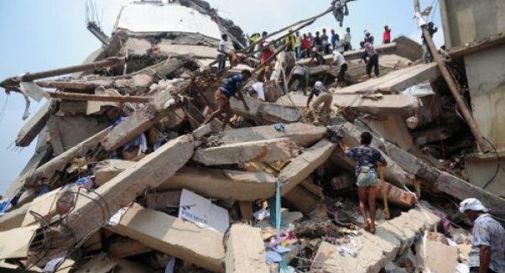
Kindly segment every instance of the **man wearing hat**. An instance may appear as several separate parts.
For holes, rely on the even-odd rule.
[[[488,211],[479,200],[472,198],[468,198],[460,203],[460,210],[470,221],[474,223],[472,247],[469,256],[468,264],[471,273],[505,273],[505,230],[498,221],[492,218]]]
[[[307,101],[307,107],[312,114],[315,123],[319,123],[319,119],[315,112],[319,111],[319,107],[323,104],[322,109],[325,114],[329,114],[331,111],[331,106],[333,99],[333,97],[321,81],[317,81],[314,86],[311,92]],[[314,102],[310,104],[314,96],[317,97]]]

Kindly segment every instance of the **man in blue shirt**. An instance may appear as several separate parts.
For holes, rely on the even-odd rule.
[[[240,74],[228,77],[229,78],[224,79],[222,85],[216,93],[215,98],[218,103],[218,109],[209,116],[204,122],[204,125],[208,123],[218,116],[224,113],[225,117],[223,124],[222,130],[224,130],[232,114],[230,106],[230,98],[233,96],[237,98],[242,101],[244,106],[246,110],[250,110],[246,103],[242,94],[240,91],[244,86],[247,81],[251,76],[251,72],[248,70],[243,70]]]
[[[369,132],[363,132],[361,136],[360,146],[349,149],[345,149],[345,154],[350,157],[355,159],[356,163],[356,167],[355,172],[357,179],[358,192],[360,212],[361,213],[366,224],[365,228],[369,230],[371,233],[375,233],[376,203],[375,204],[378,182],[379,184],[377,173],[378,164],[385,166],[387,165],[386,161],[379,150],[373,147],[370,147],[373,137]],[[366,206],[367,202],[369,207],[370,220],[368,220],[366,212]]]

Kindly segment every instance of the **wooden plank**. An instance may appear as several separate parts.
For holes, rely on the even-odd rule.
[[[146,103],[151,101],[153,97],[137,96],[114,96],[98,95],[94,95],[79,93],[57,92],[46,92],[50,97],[54,99],[59,99],[69,101],[89,101],[110,102],[114,102],[125,103],[129,102],[132,103]]]

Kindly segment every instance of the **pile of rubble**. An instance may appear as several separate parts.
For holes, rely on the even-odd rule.
[[[307,60],[298,61],[310,67],[311,83],[322,80],[333,94],[332,114],[322,118],[322,124],[315,124],[305,108],[308,96],[286,89],[284,76],[291,69],[285,53],[279,55],[270,81],[265,82],[266,102],[246,95],[247,110],[238,100],[231,99],[231,107],[235,115],[232,126],[221,132],[219,119],[203,125],[204,117],[217,107],[213,95],[224,78],[252,64],[241,64],[220,75],[212,65],[218,40],[177,35],[132,34],[119,28],[111,38],[110,43],[83,65],[38,73],[30,73],[1,82],[7,92],[20,92],[29,100],[47,98],[47,103],[28,120],[16,139],[16,146],[27,147],[38,136],[36,152],[19,177],[4,195],[0,220],[0,267],[3,272],[285,272],[374,272],[455,272],[468,257],[470,237],[465,224],[450,200],[477,196],[498,216],[505,216],[505,200],[466,182],[460,156],[476,149],[470,129],[454,109],[455,103],[435,63],[423,64],[416,62],[421,53],[420,45],[403,37],[390,44],[380,46],[382,77],[367,80],[359,49],[344,53],[349,64],[348,77],[353,84],[346,87],[335,87],[335,67],[314,64]],[[354,162],[344,155],[340,145],[356,146],[363,131],[374,133],[374,146],[380,149],[388,163],[382,180],[377,231],[375,235],[361,230],[364,220],[359,216],[354,192]],[[72,73],[71,77],[46,79]],[[194,4],[212,13],[211,8]]]

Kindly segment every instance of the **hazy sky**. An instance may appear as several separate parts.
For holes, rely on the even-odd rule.
[[[0,80],[27,72],[32,72],[79,64],[93,51],[100,47],[100,42],[85,29],[86,8],[85,0],[1,0],[0,5],[0,36],[3,40],[0,44]],[[393,37],[404,35],[419,41],[420,32],[413,17],[413,0],[358,0],[349,4],[350,14],[344,21],[344,28],[339,28],[334,18],[329,15],[316,22],[308,30],[313,31],[323,28],[334,29],[339,33],[343,33],[345,27],[351,27],[353,35],[353,44],[362,38],[364,29],[369,30],[380,42],[383,26],[387,24],[393,28]],[[309,0],[210,0],[211,5],[219,10],[222,16],[231,19],[248,33],[260,32],[264,30],[271,31],[294,22],[317,14],[328,8],[330,1]],[[33,153],[33,145],[18,151],[8,148],[14,141],[24,122],[21,118],[24,110],[24,102],[23,97],[15,93],[8,96],[0,89],[0,194],[15,179]],[[97,6],[97,14],[106,33],[110,33],[122,4],[131,2],[127,0],[94,0]],[[437,0],[421,0],[423,7],[434,4],[437,8],[432,20],[440,27],[440,20]],[[40,105],[32,101],[31,112],[33,115]],[[434,39],[440,46],[443,39],[440,32]]]

